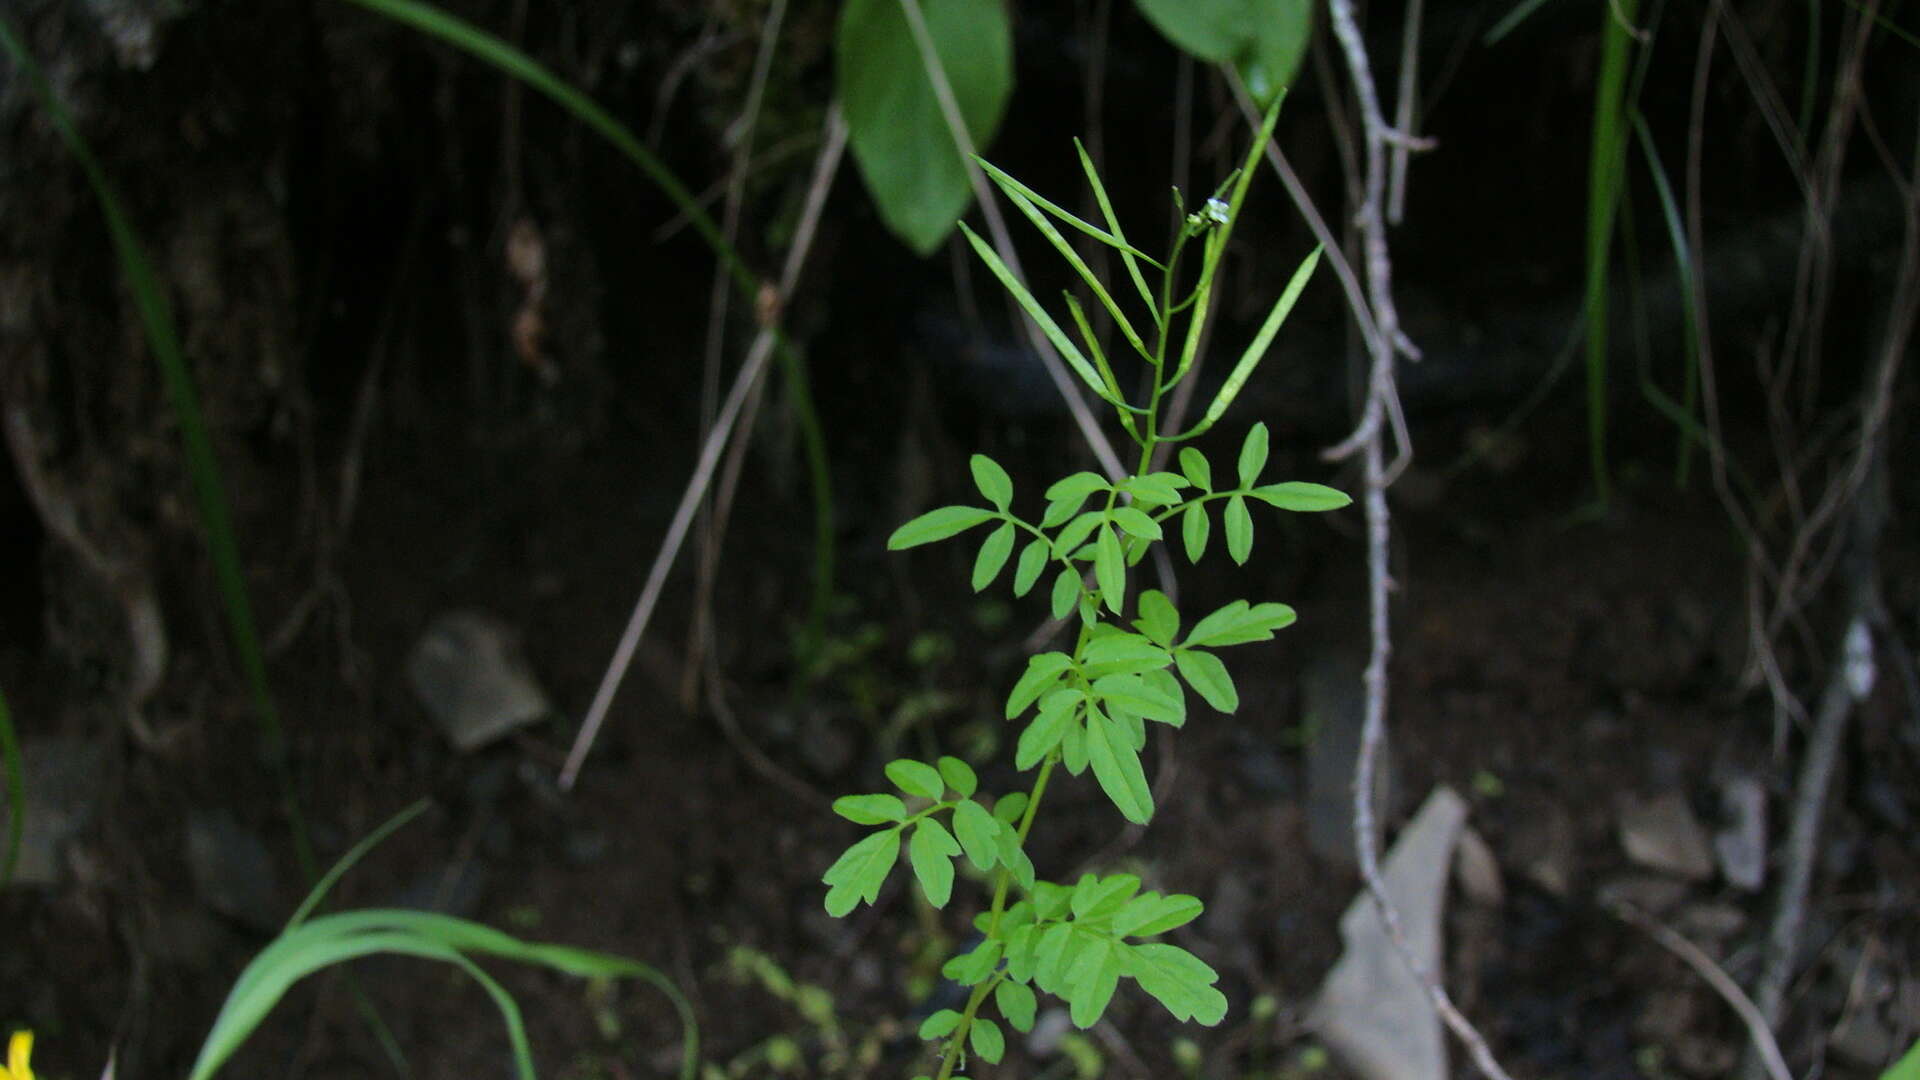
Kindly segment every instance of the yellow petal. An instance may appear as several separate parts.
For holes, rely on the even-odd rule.
[[[0,1071],[0,1080],[32,1080],[32,1073],[29,1066],[29,1059],[33,1041],[33,1034],[25,1029],[13,1033],[9,1041],[7,1057],[7,1068]]]

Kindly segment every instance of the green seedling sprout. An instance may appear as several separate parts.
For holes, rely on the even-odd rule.
[[[1348,506],[1348,496],[1315,483],[1260,483],[1270,444],[1265,424],[1254,424],[1242,441],[1231,484],[1217,483],[1210,460],[1194,445],[1181,448],[1178,472],[1152,470],[1156,446],[1198,437],[1221,418],[1264,356],[1317,263],[1317,250],[1306,257],[1198,423],[1180,434],[1162,431],[1164,395],[1192,374],[1218,266],[1243,206],[1255,164],[1277,121],[1278,103],[1267,115],[1244,165],[1179,225],[1168,258],[1158,261],[1129,244],[1085,149],[1079,153],[1105,226],[1081,220],[983,160],[986,174],[1075,270],[1151,376],[1143,403],[1128,400],[1077,299],[1065,300],[1079,339],[1075,341],[984,241],[961,225],[973,249],[1141,449],[1136,471],[1117,483],[1090,471],[1069,475],[1044,490],[1045,509],[1036,521],[1014,513],[1014,480],[985,454],[970,458],[972,479],[985,504],[941,506],[899,526],[887,543],[892,551],[933,543],[988,524],[970,575],[975,592],[989,588],[1012,562],[1012,593],[1024,598],[1048,573],[1051,614],[1078,625],[1071,648],[1032,654],[1005,701],[1005,717],[1022,723],[1013,764],[1034,776],[1027,790],[988,796],[972,767],[957,757],[894,760],[884,769],[894,791],[845,796],[833,804],[838,815],[874,830],[854,843],[825,871],[826,909],[837,918],[876,900],[904,849],[919,889],[935,909],[952,901],[958,856],[989,876],[992,902],[975,920],[980,942],[944,963],[942,974],[972,989],[963,1008],[936,1011],[920,1026],[920,1037],[941,1043],[937,1080],[950,1080],[969,1054],[996,1064],[1006,1052],[1004,1025],[1030,1032],[1041,992],[1063,1000],[1080,1029],[1098,1022],[1126,977],[1179,1018],[1215,1026],[1228,1011],[1215,971],[1191,952],[1157,938],[1197,918],[1205,908],[1196,896],[1148,891],[1133,873],[1086,874],[1070,885],[1040,879],[1025,845],[1055,771],[1091,776],[1124,818],[1145,825],[1156,808],[1141,760],[1148,721],[1178,728],[1187,723],[1187,688],[1220,713],[1236,711],[1239,695],[1217,648],[1266,640],[1296,619],[1287,604],[1235,600],[1187,625],[1165,592],[1130,589],[1129,573],[1177,522],[1186,556],[1197,563],[1208,547],[1216,505],[1230,558],[1244,566],[1252,551],[1254,502],[1303,513]],[[1062,225],[1116,249],[1148,314],[1134,320],[1067,242]],[[1197,245],[1201,263],[1191,290],[1180,291],[1180,261]],[[999,1020],[984,1014],[990,998]]]

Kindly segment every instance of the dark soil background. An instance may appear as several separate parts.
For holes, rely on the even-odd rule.
[[[0,60],[0,392],[10,461],[0,471],[0,679],[22,738],[71,819],[46,880],[0,891],[0,1026],[32,1026],[41,1077],[92,1077],[113,1050],[123,1077],[183,1075],[231,981],[306,892],[280,781],[291,777],[321,866],[419,797],[435,805],[340,882],[334,906],[418,905],[655,964],[693,999],[716,1076],[906,1077],[925,1063],[912,1032],[979,891],[934,914],[897,886],[843,922],[825,917],[819,875],[856,833],[825,802],[876,787],[891,756],[962,753],[992,789],[1013,782],[1000,706],[1044,605],[968,594],[969,544],[887,555],[887,532],[920,509],[968,497],[966,454],[993,453],[1027,493],[1091,461],[979,274],[956,251],[919,262],[882,231],[854,169],[842,170],[788,327],[804,351],[831,461],[837,588],[822,664],[795,665],[812,586],[812,507],[790,386],[774,376],[717,565],[710,638],[719,682],[692,679],[690,547],[574,793],[553,782],[688,478],[697,446],[712,258],[663,197],[593,134],[489,68],[348,4],[14,0],[3,8],[93,147],[168,285],[219,454],[287,740],[278,756],[264,745],[228,638],[172,415],[90,191],[22,71]],[[1744,1044],[1739,1021],[1691,971],[1598,903],[1629,895],[1752,985],[1780,866],[1759,892],[1636,866],[1619,839],[1624,804],[1675,792],[1711,831],[1730,776],[1762,782],[1776,857],[1803,736],[1750,680],[1747,555],[1696,454],[1690,485],[1673,482],[1679,434],[1640,394],[1642,377],[1677,393],[1682,333],[1657,202],[1636,164],[1631,273],[1649,296],[1640,348],[1620,347],[1612,376],[1614,501],[1593,516],[1580,371],[1555,361],[1577,321],[1597,14],[1550,4],[1495,47],[1480,39],[1505,6],[1449,0],[1426,12],[1426,132],[1394,250],[1404,323],[1427,357],[1402,377],[1418,460],[1395,490],[1396,609],[1389,830],[1439,783],[1463,792],[1504,884],[1498,900],[1454,892],[1447,919],[1449,985],[1517,1077],[1727,1076]],[[1359,882],[1349,859],[1317,847],[1306,686],[1364,651],[1364,541],[1358,512],[1266,519],[1247,569],[1214,558],[1180,577],[1187,611],[1243,595],[1296,605],[1299,625],[1228,657],[1244,699],[1238,716],[1202,715],[1148,755],[1164,797],[1151,829],[1127,830],[1089,782],[1051,792],[1032,847],[1044,876],[1121,866],[1210,904],[1177,938],[1220,970],[1234,1010],[1219,1029],[1182,1028],[1125,989],[1106,1023],[1066,1050],[1026,1044],[975,1076],[1072,1077],[1081,1051],[1117,1077],[1177,1077],[1176,1041],[1197,1043],[1205,1077],[1339,1076],[1302,1025]],[[1911,379],[1897,385],[1882,581],[1891,630],[1877,688],[1856,713],[1828,810],[1783,1042],[1798,1075],[1872,1077],[1920,1030],[1920,722],[1909,674],[1920,629]],[[1196,191],[1218,182],[1245,138],[1216,79],[1194,71],[1191,111],[1178,123],[1179,58],[1127,3],[1016,4],[1018,87],[993,159],[1068,206],[1080,197],[1071,136],[1095,146],[1127,221],[1157,222],[1184,132]],[[447,8],[515,42],[637,129],[692,188],[718,197],[766,6],[750,0],[460,0]],[[1780,402],[1766,377],[1802,249],[1800,196],[1731,61],[1710,75],[1702,179],[1726,444],[1777,511]],[[377,1013],[423,1078],[509,1076],[506,1044],[485,994],[448,968],[380,960],[297,987],[228,1075],[327,1078],[392,1074],[364,1016]],[[1792,413],[1825,470],[1845,450],[1900,249],[1903,200],[1869,141],[1909,161],[1920,72],[1912,46],[1883,34],[1867,52],[1863,88],[1877,115],[1840,179],[1823,369],[1794,374]],[[1255,419],[1275,431],[1275,474],[1358,490],[1359,476],[1318,457],[1350,427],[1354,363],[1339,291],[1324,272],[1209,450],[1226,455]],[[431,619],[454,608],[491,611],[515,629],[559,716],[473,754],[453,750],[407,686],[405,659]],[[492,967],[523,1005],[543,1074],[580,1079],[672,1076],[679,1048],[674,1014],[653,990]],[[830,95],[833,3],[796,0],[773,65],[739,237],[750,266],[778,266]],[[1259,176],[1216,340],[1243,342],[1311,241],[1270,175]],[[1281,142],[1336,222],[1344,186],[1325,94],[1345,73],[1322,39],[1286,109]],[[1700,7],[1666,9],[1641,100],[1669,170],[1683,161]],[[1819,597],[1781,647],[1784,680],[1811,703],[1838,633],[1838,594]],[[1768,71],[1799,101],[1805,12],[1759,3],[1740,13]],[[512,322],[529,300],[505,253],[516,228],[536,235],[547,264],[540,348],[518,347]],[[168,648],[154,683],[127,611],[139,595],[155,602]],[[836,1022],[808,1019],[770,970],[829,992]],[[103,573],[48,524],[48,492],[105,559]],[[728,322],[727,379],[754,317],[736,296]],[[1371,25],[1377,56],[1396,54],[1396,14]],[[1039,293],[1065,284],[1033,248]],[[1846,13],[1832,4],[1814,17],[1832,42]]]

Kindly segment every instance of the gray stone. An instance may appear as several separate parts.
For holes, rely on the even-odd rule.
[[[97,807],[103,782],[104,748],[100,741],[56,736],[23,739],[20,747],[25,798],[25,812],[20,853],[12,881],[14,885],[43,886],[55,884],[60,879],[66,847],[91,822]],[[0,857],[4,857],[4,838],[11,833],[10,799],[0,799]]]
[[[1764,788],[1755,777],[1743,775],[1730,778],[1722,784],[1720,792],[1721,803],[1728,825],[1715,834],[1713,844],[1721,872],[1730,885],[1747,892],[1757,892],[1764,886],[1767,854],[1766,796]]]
[[[226,811],[194,811],[189,814],[187,830],[188,866],[196,895],[207,907],[252,929],[273,930],[290,912],[279,900],[271,855],[264,843]]]
[[[1461,834],[1455,855],[1453,868],[1455,878],[1463,893],[1470,901],[1483,907],[1498,908],[1504,904],[1504,886],[1498,861],[1491,848],[1477,830],[1465,827]]]
[[[1634,863],[1690,881],[1706,881],[1714,875],[1714,860],[1705,831],[1683,797],[1671,791],[1646,800],[1627,797],[1619,810],[1619,830],[1623,849]]]
[[[414,692],[449,741],[461,752],[472,752],[553,712],[522,653],[518,633],[501,619],[480,611],[455,611],[436,616],[418,641],[408,659],[407,674]]]
[[[1449,1075],[1441,1022],[1422,983],[1394,948],[1372,898],[1364,891],[1351,902],[1340,922],[1346,951],[1323,983],[1308,1022],[1348,1069],[1363,1080],[1444,1080]],[[1441,918],[1448,872],[1467,810],[1466,802],[1448,787],[1437,787],[1396,841],[1382,869],[1387,895],[1398,913],[1409,951],[1436,978],[1441,970]]]

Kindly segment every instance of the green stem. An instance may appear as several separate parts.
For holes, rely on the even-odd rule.
[[[949,1080],[958,1062],[970,1025],[988,994],[1005,974],[997,974],[975,986],[962,1013],[961,1019],[946,1043],[936,1080]],[[1020,841],[1024,844],[1057,759],[1057,752],[1048,755],[1041,766],[1017,831]],[[1011,879],[1011,871],[1004,867],[997,871],[995,892],[990,910],[987,939],[992,941],[998,929]],[[1085,635],[1083,627],[1082,648]]]

